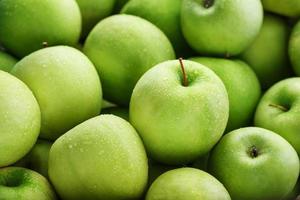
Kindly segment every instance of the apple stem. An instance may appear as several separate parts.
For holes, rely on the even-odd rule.
[[[280,109],[281,110],[284,112],[288,111],[289,110],[285,107],[280,105],[270,103],[269,106]]]
[[[48,41],[47,43],[46,41],[42,43],[43,47],[45,48],[49,46]]]
[[[254,146],[252,146],[250,151],[250,155],[252,158],[256,158],[258,155],[258,151],[256,147]]]
[[[215,0],[203,0],[203,4],[204,8],[209,8],[213,5],[214,1]]]
[[[179,60],[181,68],[183,75],[183,86],[188,86],[188,82],[185,70],[183,62],[183,59],[181,58],[179,58]]]

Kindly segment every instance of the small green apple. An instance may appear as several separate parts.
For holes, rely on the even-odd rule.
[[[79,8],[77,4],[74,0],[42,0],[44,1],[36,0],[0,0],[0,43],[9,51],[19,57],[23,57],[36,50],[43,48],[43,46],[65,45],[75,45],[79,38],[81,30],[81,17]]]
[[[258,34],[263,20],[263,10],[260,0],[183,0],[181,14],[181,23],[184,36],[190,46],[199,53],[203,54],[227,56],[239,54],[250,45]]]
[[[277,133],[283,137],[295,148],[300,156],[300,138],[299,134],[300,126],[300,77],[296,78],[291,78],[283,80],[277,83],[273,86],[265,93],[260,102],[257,108],[255,115],[255,126],[265,128],[273,131]]]
[[[253,69],[257,75],[262,85],[262,89],[267,89],[276,82],[288,76],[289,74],[289,68],[288,55],[287,53],[288,49],[288,45],[289,29],[287,24],[285,20],[281,18],[274,15],[265,14],[262,27],[258,36],[252,44],[241,54],[241,58],[249,64]]]
[[[104,98],[118,104],[127,106],[129,103],[133,88],[138,80],[148,69],[161,62],[175,58],[174,51],[171,44],[166,36],[155,26],[149,22],[139,17],[128,15],[114,15],[103,20],[97,24],[88,37],[84,46],[84,52],[96,66],[102,82]]]
[[[289,46],[289,54],[291,62],[295,72],[299,77],[300,75],[300,39],[300,19],[293,29],[292,33],[290,37]]]
[[[216,73],[222,80],[227,90],[229,98],[229,117],[227,125],[226,131],[230,131],[242,127],[249,126],[252,122],[252,118],[254,113],[261,94],[260,84],[255,74],[251,68],[245,63],[239,60],[233,60],[217,58],[197,57],[199,58],[192,58],[191,60],[198,62],[208,67]]]
[[[65,200],[76,200],[91,199],[106,200],[135,199],[141,197],[147,184],[148,171],[147,158],[143,144],[136,131],[126,120],[112,115],[102,115],[88,120],[77,126],[56,140],[51,148],[49,158],[49,176],[59,195]]]
[[[178,169],[175,169],[167,172],[158,177],[153,183],[148,191],[146,196],[146,200],[208,200],[229,200],[231,199],[227,191],[223,185],[219,181],[209,174],[203,171],[197,169],[191,168],[182,168]]]
[[[100,81],[96,69],[86,56],[79,51],[73,48],[65,46],[57,46],[43,49],[35,52],[24,58],[16,64],[12,71],[14,75],[26,83],[33,92],[41,108],[42,121],[40,138],[54,140],[64,133],[85,120],[100,114],[102,94]]]
[[[54,191],[49,183],[46,178],[34,171],[28,169],[17,167],[9,167],[5,168],[0,168],[0,199],[3,200],[56,200],[56,196]]]
[[[112,13],[114,7],[115,1],[116,0],[76,0],[79,6],[82,16],[82,38],[84,39],[92,29],[99,21],[108,16]]]
[[[0,139],[0,167],[7,166],[14,163],[28,153],[35,143],[38,137],[40,131],[41,115],[40,111],[39,106],[34,96],[28,87],[22,82],[18,79],[6,72],[0,70]]]
[[[134,15],[139,16],[151,22],[162,30],[170,40],[178,56],[186,56],[187,52],[191,51],[186,42],[181,31],[180,16],[182,0],[131,0],[124,6],[121,12],[122,13],[130,14]]]
[[[118,107],[110,107],[108,108],[102,109],[101,114],[112,114],[122,118],[126,120],[127,121],[129,121],[129,113],[128,108]]]
[[[265,129],[254,127],[248,127],[235,130],[225,135],[216,146],[211,153],[209,160],[209,170],[217,179],[223,183],[233,200],[269,200],[282,199],[294,189],[299,173],[299,159],[297,154],[293,147],[283,138],[274,132]]]
[[[39,173],[45,177],[48,177],[48,162],[49,152],[52,145],[52,143],[48,141],[39,139],[29,153],[15,164],[15,166],[18,166],[27,168],[35,171]]]
[[[265,10],[268,11],[273,12],[277,14],[283,15],[289,17],[299,17],[300,15],[300,1],[298,0],[262,0],[262,3]]]
[[[130,121],[142,138],[149,156],[155,160],[167,164],[183,164],[191,162],[200,156],[208,153],[221,137],[225,129],[227,123],[229,110],[228,96],[224,85],[220,78],[210,69],[196,62],[190,61],[183,61],[173,60],[161,63],[146,72],[138,82],[134,89],[130,103]]]
[[[13,67],[17,62],[17,60],[15,58],[8,54],[2,51],[0,51],[0,70],[8,72],[10,72]]]

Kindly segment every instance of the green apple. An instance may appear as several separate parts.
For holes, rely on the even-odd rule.
[[[277,133],[283,137],[295,148],[300,156],[300,135],[299,137],[300,124],[300,77],[296,78],[291,78],[283,80],[277,83],[273,86],[265,93],[260,102],[257,108],[255,115],[255,126],[265,128],[273,131]]]
[[[211,153],[209,161],[209,170],[217,179],[223,183],[233,200],[270,200],[281,199],[291,192],[295,185],[299,174],[299,159],[297,154],[293,147],[283,138],[274,132],[265,129],[254,127],[248,127],[235,130],[225,135],[216,146]]]
[[[116,0],[76,0],[79,6],[82,16],[82,38],[85,38],[92,29],[99,21],[108,16],[112,13],[114,7],[115,1]]]
[[[225,86],[219,77],[210,69],[196,62],[180,60],[182,64],[177,60],[172,60],[161,63],[151,69],[144,74],[135,87],[131,98],[130,107],[130,121],[142,138],[149,156],[154,160],[167,164],[185,164],[191,162],[200,156],[208,153],[221,137],[225,129],[228,120],[229,108],[228,97]]]
[[[252,44],[241,54],[241,58],[249,64],[253,69],[257,75],[264,89],[268,88],[276,82],[288,76],[289,69],[288,56],[287,52],[288,48],[288,44],[289,30],[288,26],[285,20],[281,18],[274,15],[266,14],[264,18],[262,27],[258,36]]]
[[[31,169],[39,173],[45,177],[48,177],[48,162],[49,152],[52,145],[52,143],[48,141],[44,140],[38,140],[34,146],[29,153],[15,164],[15,166],[25,167],[26,168]]]
[[[299,77],[300,75],[300,39],[300,19],[293,29],[292,33],[290,37],[289,46],[289,54],[291,62],[295,72]]]
[[[139,16],[151,22],[162,30],[170,40],[178,56],[183,56],[187,54],[190,50],[183,36],[181,29],[180,20],[180,16],[182,0],[131,0],[124,6],[121,12],[124,13]]]
[[[251,68],[245,63],[239,60],[233,60],[217,58],[197,57],[199,58],[192,58],[191,60],[198,62],[208,67],[214,71],[222,80],[227,90],[229,98],[229,117],[227,125],[226,131],[230,131],[238,128],[247,126],[252,122],[252,118],[254,113],[261,94],[260,84],[255,74]]]
[[[114,15],[103,20],[97,24],[88,37],[84,46],[84,52],[91,60],[95,64],[101,79],[103,86],[103,90],[104,98],[120,105],[128,105],[129,103],[133,88],[138,80],[148,69],[161,62],[175,58],[174,52],[171,44],[165,35],[155,26],[149,22],[139,17],[128,15]]]
[[[181,168],[173,170],[167,172],[158,177],[153,183],[148,191],[146,196],[146,200],[201,200],[229,200],[231,199],[227,191],[223,185],[219,181],[209,174],[203,171],[197,169],[191,168]]]
[[[9,167],[0,169],[0,199],[3,200],[57,200],[56,196],[52,187],[46,178],[34,171],[28,169],[17,167]]]
[[[101,114],[112,114],[122,118],[128,121],[129,121],[129,113],[128,108],[118,107],[111,107],[103,109],[102,108]]]
[[[273,12],[277,14],[283,15],[289,17],[299,17],[300,15],[300,1],[298,0],[262,0],[262,3],[265,10],[268,11]]]
[[[100,115],[100,116],[90,119],[77,126],[56,140],[51,148],[49,158],[49,176],[57,191],[63,200],[76,200],[91,199],[106,200],[137,199],[142,195],[147,184],[148,169],[146,153],[142,142],[134,128],[124,119],[111,115]]]
[[[254,40],[258,34],[263,20],[263,10],[260,0],[183,0],[182,6],[181,17],[182,31],[189,45],[199,53],[204,54],[226,56],[237,55],[247,48]]]
[[[86,56],[79,51],[73,48],[65,46],[57,46],[43,49],[35,52],[24,58],[16,64],[12,71],[13,74],[26,83],[33,92],[40,106],[42,118],[41,131],[40,137],[46,139],[54,140],[64,133],[85,120],[100,114],[102,94],[100,81],[96,69]]]
[[[77,4],[74,0],[42,0],[44,1],[36,0],[0,0],[0,43],[9,51],[19,57],[23,57],[36,50],[43,48],[45,46],[64,45],[75,45],[79,38],[81,30],[81,16],[79,8]]]
[[[2,51],[0,51],[0,70],[8,72],[10,72],[13,67],[17,62],[17,60],[15,58],[8,54]]]
[[[28,87],[22,82],[13,76],[6,72],[0,70],[0,139],[0,167],[7,166],[14,163],[28,153],[35,143],[38,137],[40,129],[41,117],[39,106],[34,96]]]

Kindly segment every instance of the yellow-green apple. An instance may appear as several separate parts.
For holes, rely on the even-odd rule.
[[[300,15],[300,1],[298,0],[262,0],[262,2],[263,6],[266,11],[274,12],[274,13],[289,17],[299,17]]]
[[[13,67],[17,62],[17,60],[12,56],[2,51],[0,51],[0,70],[8,72],[10,72]]]
[[[273,131],[285,138],[296,150],[300,156],[300,138],[299,134],[300,126],[300,77],[295,78],[289,78],[281,81],[277,83],[273,86],[265,93],[260,102],[257,108],[255,115],[255,126],[265,128]]]
[[[257,75],[261,83],[263,89],[267,89],[276,82],[288,76],[290,69],[288,59],[288,45],[289,29],[287,24],[285,20],[277,16],[269,14],[265,14],[262,27],[259,34],[253,43],[241,54],[241,58],[249,64],[253,69]]]
[[[102,82],[104,98],[115,103],[122,105],[128,105],[129,103],[133,88],[138,80],[148,69],[161,62],[175,58],[174,51],[171,44],[166,36],[155,26],[149,22],[139,17],[128,15],[114,15],[99,22],[89,35],[84,46],[84,52],[96,66]]]
[[[300,39],[300,19],[293,29],[292,33],[290,37],[289,46],[289,54],[291,62],[295,72],[299,77],[300,75]]]
[[[7,167],[0,169],[0,199],[3,200],[55,200],[57,199],[54,191],[52,187],[46,178],[34,171],[25,168],[17,167]]]
[[[102,94],[100,81],[96,69],[89,59],[81,52],[73,48],[65,46],[57,46],[39,50],[27,56],[16,64],[12,71],[13,74],[27,84],[34,94],[40,106],[42,118],[41,125],[41,132],[40,137],[46,139],[54,140],[64,133],[85,120],[100,114]]]
[[[81,30],[81,16],[79,8],[77,4],[74,0],[13,0],[15,1],[7,0],[0,0],[0,43],[10,52],[19,57],[23,57],[36,50],[43,48],[44,46],[65,45],[75,45],[79,38]]]
[[[134,88],[130,103],[130,121],[137,130],[143,140],[145,146],[149,156],[154,160],[167,164],[183,164],[191,162],[200,156],[208,153],[221,137],[225,129],[228,120],[229,108],[228,97],[225,86],[219,77],[210,69],[196,62],[190,61],[172,60],[158,64],[143,75]]]
[[[181,14],[181,25],[184,36],[190,46],[199,53],[204,54],[226,56],[237,55],[243,51],[252,43],[259,32],[263,18],[263,10],[260,0],[187,0],[183,0]]]
[[[129,121],[129,113],[128,108],[118,107],[110,107],[102,109],[101,114],[112,114],[122,118],[128,121]]]
[[[255,127],[248,127],[235,130],[225,135],[215,147],[210,155],[209,162],[209,171],[221,182],[222,182],[233,200],[269,200],[282,199],[294,189],[299,173],[299,159],[297,154],[293,147],[283,138],[277,134],[269,130]]]
[[[67,200],[75,200],[90,199],[107,200],[136,199],[142,196],[147,183],[148,171],[147,156],[142,142],[134,128],[125,120],[113,115],[100,115],[100,116],[90,119],[77,126],[56,140],[50,150],[49,161],[49,176],[56,190],[62,199]]]
[[[30,90],[23,82],[6,72],[0,70],[0,167],[7,166],[14,163],[20,159],[28,153],[35,143],[38,137],[40,131],[41,115],[38,103],[33,94]]]
[[[181,168],[179,169],[175,169],[167,172],[158,177],[153,183],[148,191],[146,196],[146,200],[201,200],[231,200],[230,196],[224,186],[215,178],[209,174],[205,172],[198,169],[190,168]]]

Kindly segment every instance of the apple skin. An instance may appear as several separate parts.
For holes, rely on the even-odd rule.
[[[99,22],[89,35],[84,46],[84,52],[91,60],[95,65],[102,81],[104,98],[119,105],[128,106],[133,89],[138,79],[149,69],[160,62],[176,58],[175,57],[173,47],[166,36],[155,26],[149,22],[139,17],[128,15],[114,15]]]
[[[82,39],[84,39],[92,29],[99,21],[108,16],[112,13],[114,7],[115,1],[116,0],[76,0],[79,6],[82,16],[82,31],[81,35]]]
[[[265,14],[263,24],[259,34],[253,43],[241,54],[241,58],[249,64],[253,69],[257,75],[261,83],[263,90],[268,88],[278,81],[283,79],[289,76],[290,68],[288,58],[288,46],[289,28],[286,23],[284,19],[270,14]]]
[[[45,0],[41,1],[37,0],[0,0],[0,42],[8,51],[21,58],[31,53],[32,52],[42,48],[46,42],[48,46],[61,45],[75,45],[80,37],[81,27],[81,16],[79,8],[77,4],[74,0]]]
[[[102,200],[137,199],[142,195],[147,184],[148,171],[147,156],[142,142],[134,128],[125,120],[113,115],[101,115],[84,122],[57,139],[51,148],[49,158],[49,176],[58,193],[62,199],[67,200],[97,199]]]
[[[291,192],[296,183],[299,173],[299,159],[297,154],[293,147],[283,138],[274,132],[265,129],[254,127],[248,127],[235,130],[225,135],[215,147],[211,153],[209,160],[209,170],[219,181],[223,183],[233,200],[266,200],[281,199]]]
[[[260,101],[257,108],[255,115],[255,126],[265,128],[273,131],[285,138],[295,149],[300,156],[300,139],[299,135],[300,125],[299,120],[300,122],[300,77],[295,78],[289,78],[281,81],[277,83],[268,90],[264,95]],[[282,106],[283,110],[280,108]]]
[[[290,37],[289,46],[289,54],[292,65],[297,76],[300,76],[300,59],[299,61],[300,55],[300,19],[293,29],[292,33]]]
[[[206,154],[217,142],[221,137],[225,129],[227,123],[229,110],[228,96],[224,85],[220,78],[210,69],[198,63],[191,61],[183,61],[189,84],[188,86],[183,86],[182,81],[183,77],[179,61],[173,60],[161,63],[152,68],[144,74],[135,87],[131,98],[129,115],[131,124],[135,127],[142,138],[147,151],[150,158],[159,162],[172,165],[185,164],[193,161],[200,156]]]
[[[300,15],[300,1],[298,0],[275,0],[277,1],[271,0],[262,0],[262,3],[265,10],[268,11],[281,15],[288,17],[299,17]]]
[[[28,153],[35,143],[38,137],[40,129],[41,117],[39,106],[34,96],[28,87],[22,82],[18,79],[6,72],[0,70],[0,123],[0,133],[1,137],[0,144],[0,167],[7,166],[14,163]]]
[[[122,118],[127,121],[129,121],[129,112],[128,108],[118,107],[111,107],[103,109],[102,108],[101,114],[112,114]]]
[[[122,9],[121,13],[124,13],[138,16],[143,18],[149,21],[155,25],[159,28],[164,32],[171,42],[178,56],[186,56],[191,50],[187,44],[184,38],[181,30],[180,17],[181,8],[182,0],[131,0]]]
[[[226,129],[226,132],[239,128],[243,127],[248,126],[252,123],[252,118],[256,108],[258,102],[260,98],[261,92],[260,84],[254,72],[247,64],[242,61],[238,60],[233,60],[218,58],[199,57],[195,58],[190,59],[197,62],[198,62],[208,67],[216,73],[222,80],[227,90],[229,99],[229,117]]]
[[[36,97],[41,109],[42,120],[40,138],[54,140],[64,133],[85,120],[100,114],[102,96],[101,85],[97,72],[94,66],[84,54],[73,48],[65,46],[57,46],[43,49],[35,52],[24,58],[16,64],[12,71],[13,74],[27,84]]]
[[[39,139],[27,155],[25,156],[15,164],[14,165],[14,166],[18,166],[30,169],[35,171],[39,173],[45,177],[48,177],[48,162],[49,152],[52,145],[52,143],[48,141]]]
[[[0,51],[0,70],[7,72],[10,72],[13,67],[17,62],[17,60],[12,56],[2,51]]]
[[[205,0],[201,1],[197,0],[183,0],[181,14],[181,25],[184,36],[190,46],[200,54],[225,56],[237,55],[247,48],[254,40],[258,34],[263,20],[263,9],[260,0],[217,0],[219,1]],[[207,9],[204,5],[209,5]]]
[[[0,199],[3,200],[57,200],[56,196],[52,187],[46,178],[34,171],[27,169],[19,167],[8,167],[0,169]]]
[[[203,171],[197,169],[191,168],[181,168],[179,169],[175,169],[167,172],[158,177],[153,183],[148,191],[146,196],[146,200],[200,200],[231,200],[230,196],[223,185],[219,181],[209,174]]]

